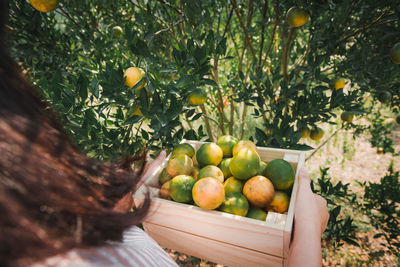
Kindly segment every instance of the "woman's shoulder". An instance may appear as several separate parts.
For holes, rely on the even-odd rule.
[[[141,229],[137,227],[133,227],[124,232],[123,242],[110,242],[104,246],[95,248],[79,249],[72,250],[62,255],[58,255],[47,259],[41,263],[33,266],[36,267],[50,266],[61,267],[82,267],[97,266],[101,267],[106,266],[177,266],[176,264],[162,248],[149,236]]]

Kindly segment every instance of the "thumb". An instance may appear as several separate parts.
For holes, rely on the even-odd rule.
[[[301,168],[299,172],[299,190],[310,190],[311,192],[310,181],[309,174],[306,168]]]

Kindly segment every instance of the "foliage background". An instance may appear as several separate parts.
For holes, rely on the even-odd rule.
[[[252,138],[260,145],[300,149],[308,149],[300,141],[300,134],[296,131],[303,125],[313,127],[332,120],[340,110],[351,110],[360,115],[370,111],[364,104],[374,105],[379,94],[388,90],[392,95],[391,107],[398,113],[400,82],[400,68],[389,59],[390,48],[398,41],[400,8],[397,1],[294,1],[169,1],[60,1],[59,8],[49,13],[38,12],[25,0],[9,1],[10,11],[9,31],[13,55],[26,71],[30,79],[43,93],[62,117],[69,132],[79,146],[91,156],[104,159],[115,159],[138,150],[145,144],[150,148],[169,147],[182,138],[215,140],[219,135],[227,133]],[[124,85],[123,71],[132,65],[146,70],[147,91],[131,89]],[[304,6],[311,17],[307,25],[293,30],[285,23],[285,12],[293,5]],[[208,100],[203,107],[188,106],[187,96],[190,91],[199,87],[208,90]],[[337,77],[343,77],[348,81],[344,90],[332,90],[332,81]],[[129,115],[134,106],[140,106],[145,118]],[[122,36],[114,37],[112,28],[117,25],[123,28]],[[379,143],[389,153],[391,144]]]
[[[91,157],[107,160],[119,160],[127,154],[133,154],[145,147],[153,152],[170,148],[182,139],[213,140],[223,134],[232,134],[240,138],[249,138],[264,146],[300,149],[323,146],[344,130],[350,131],[355,138],[368,133],[370,143],[381,153],[398,154],[391,134],[396,124],[393,119],[400,111],[400,67],[390,60],[389,51],[400,39],[400,6],[396,0],[353,0],[302,0],[294,1],[272,0],[223,1],[209,0],[196,1],[184,0],[113,0],[61,0],[57,9],[49,13],[38,12],[25,0],[8,1],[10,13],[8,26],[10,47],[13,55],[29,79],[43,94],[58,113],[74,142]],[[391,199],[376,196],[388,188],[398,189],[398,174],[392,171],[377,185],[364,183],[365,195],[355,194],[346,184],[333,182],[324,167],[314,188],[331,201],[331,219],[326,236],[329,246],[340,246],[345,242],[357,245],[356,224],[339,206],[353,207],[362,198],[367,202],[356,208],[368,213],[378,207],[370,221],[390,241],[398,238],[399,233],[392,230],[398,221],[398,199],[390,192]],[[123,73],[130,66],[138,66],[146,71],[146,88],[139,90],[124,85]],[[285,12],[294,5],[303,6],[310,15],[309,23],[293,30],[285,21]],[[301,126],[320,127],[331,134],[319,142],[304,141],[298,131]],[[197,87],[208,91],[207,103],[200,106],[191,106],[186,97]],[[344,110],[357,114],[355,122],[344,124],[335,117]],[[340,90],[333,90],[333,81],[339,77],[346,78],[346,87]],[[392,98],[388,104],[379,103],[378,98],[384,92],[391,92]],[[123,27],[122,36],[114,36],[113,26]],[[136,107],[140,107],[144,117],[131,114]],[[389,241],[388,246],[395,252],[398,243]],[[387,219],[392,224],[380,224]]]

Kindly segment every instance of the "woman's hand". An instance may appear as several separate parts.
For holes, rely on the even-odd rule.
[[[320,230],[321,236],[326,228],[329,219],[329,215],[327,207],[327,201],[322,197],[318,195],[313,193],[310,186],[310,180],[308,172],[306,169],[302,168],[299,174],[299,181],[297,197],[295,211],[295,227],[301,227],[305,224],[311,224]]]
[[[310,186],[310,181],[308,173],[306,169],[301,169],[299,175],[299,181],[294,218],[293,238],[285,266],[308,267],[321,266],[322,262],[321,245],[321,237],[327,225],[329,219],[329,215],[327,207],[327,203],[325,199],[318,195],[313,193]]]
[[[165,159],[166,157],[166,153],[165,151],[161,151],[158,157],[150,163],[147,162],[145,166],[142,174],[139,180],[135,186],[134,190],[130,192],[121,198],[114,207],[112,211],[120,212],[124,213],[130,211],[133,206],[134,202],[133,201],[133,195],[140,187],[149,177],[162,163]]]

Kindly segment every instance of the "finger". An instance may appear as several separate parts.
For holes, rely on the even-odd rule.
[[[309,174],[306,168],[301,168],[299,172],[299,189],[297,190],[310,190],[311,192],[310,181]]]

